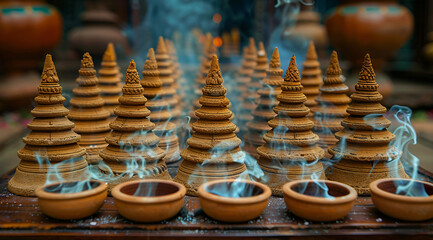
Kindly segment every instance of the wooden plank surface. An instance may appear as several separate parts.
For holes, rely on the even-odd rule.
[[[16,196],[7,191],[7,183],[14,172],[10,172],[0,178],[0,239],[5,239],[17,237],[53,239],[59,236],[72,239],[95,238],[104,239],[118,237],[122,239],[126,237],[155,237],[159,239],[170,238],[175,236],[188,238],[203,237],[207,238],[220,236],[229,237],[253,237],[258,238],[267,237],[290,236],[298,238],[305,237],[313,239],[318,236],[329,238],[345,237],[351,236],[356,239],[364,239],[367,234],[371,239],[399,234],[392,239],[403,238],[413,239],[414,235],[419,235],[416,240],[426,238],[433,233],[433,220],[422,222],[407,222],[395,220],[382,214],[375,209],[370,197],[358,197],[356,204],[346,218],[333,222],[312,222],[301,219],[288,212],[282,198],[271,197],[267,208],[259,218],[244,223],[234,224],[222,223],[209,218],[201,211],[198,198],[186,196],[184,209],[174,218],[161,222],[149,224],[136,223],[125,219],[118,214],[112,197],[108,197],[99,212],[92,216],[82,220],[64,221],[49,218],[39,211],[36,198]],[[431,173],[421,170],[420,174],[427,180],[432,181]],[[176,168],[171,168],[172,173]]]

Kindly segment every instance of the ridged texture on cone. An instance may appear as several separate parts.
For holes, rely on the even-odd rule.
[[[256,62],[253,73],[251,76],[251,80],[247,83],[247,87],[246,91],[242,93],[242,102],[240,111],[239,115],[239,119],[241,134],[242,136],[246,133],[247,129],[246,124],[253,119],[252,112],[256,107],[257,105],[255,101],[257,100],[259,96],[257,92],[262,86],[262,81],[266,76],[266,72],[268,68],[268,61],[266,53],[263,42],[259,42],[259,48],[257,52]]]
[[[395,135],[386,130],[392,123],[382,115],[388,110],[379,103],[383,97],[378,91],[379,86],[375,80],[375,75],[369,54],[366,54],[364,60],[359,76],[358,82],[355,86],[356,91],[349,97],[353,100],[347,110],[348,115],[341,123],[344,129],[336,133],[335,136],[339,141],[334,147],[329,149],[329,153],[338,161],[327,174],[329,179],[347,184],[355,188],[359,194],[369,194],[369,185],[372,181],[383,178],[406,178],[407,176],[401,164],[397,158],[401,153],[389,144],[395,139]]]
[[[259,180],[267,185],[271,188],[274,195],[278,196],[282,196],[282,185],[288,181],[300,179],[324,179],[325,175],[320,161],[324,155],[324,151],[318,145],[319,137],[311,131],[314,126],[313,122],[306,117],[309,112],[309,108],[304,105],[306,98],[302,91],[303,87],[300,82],[300,76],[296,64],[295,56],[293,56],[287,69],[283,84],[281,85],[282,93],[276,98],[279,102],[274,109],[278,115],[267,123],[273,129],[266,133],[263,138],[266,143],[256,150],[260,156],[258,163],[265,175]]]
[[[197,86],[196,96],[197,96],[193,103],[193,107],[189,115],[190,115],[191,119],[191,123],[198,119],[197,118],[194,112],[200,108],[201,106],[199,99],[201,95],[201,91],[198,89],[202,89],[206,84],[206,78],[209,71],[213,55],[217,55],[217,49],[215,45],[213,43],[213,38],[211,35],[207,35],[204,51],[204,55],[201,64],[199,73],[197,74],[196,83],[198,87]]]
[[[268,121],[274,118],[276,114],[273,109],[278,103],[277,97],[281,92],[281,85],[284,81],[283,76],[283,70],[281,69],[280,58],[278,48],[275,48],[271,59],[269,63],[269,68],[267,71],[267,76],[262,81],[262,87],[257,92],[259,96],[257,102],[257,106],[252,113],[253,119],[246,123],[247,131],[244,137],[244,145],[243,149],[256,159],[260,158],[257,152],[257,147],[262,146],[265,142],[262,137],[273,128],[268,125]]]
[[[248,46],[243,48],[242,57],[241,67],[239,69],[237,73],[236,80],[234,91],[235,100],[238,104],[235,105],[236,109],[234,109],[236,114],[241,111],[240,104],[243,101],[242,94],[246,93],[248,89],[248,84],[251,80],[256,64],[257,55],[257,51],[254,38],[250,38]]]
[[[323,84],[322,73],[313,41],[310,42],[306,55],[306,59],[303,64],[302,78],[301,82],[304,88],[303,92],[307,98],[305,104],[310,109],[318,104],[315,99],[319,94],[319,87]],[[313,112],[310,112],[309,117],[313,118]]]
[[[168,52],[170,56],[170,60],[172,61],[173,76],[175,84],[174,85],[175,89],[176,89],[180,99],[185,99],[186,97],[184,90],[187,84],[185,79],[183,77],[183,72],[181,68],[180,69],[180,65],[176,49],[173,42],[167,39],[166,38],[166,43]],[[187,106],[186,105],[184,101],[181,101],[180,103],[182,110],[183,112]],[[180,87],[183,86],[183,88]]]
[[[168,110],[172,117],[172,121],[177,124],[181,115],[181,110],[180,101],[181,101],[174,86],[173,87],[174,83],[172,63],[165,44],[164,39],[160,36],[158,43],[156,53],[156,57],[159,73],[160,71],[160,78],[162,82],[162,86],[163,90],[166,94],[163,99],[166,100],[169,106]]]
[[[68,118],[75,123],[74,131],[82,136],[79,145],[85,148],[87,153],[86,156],[87,161],[91,164],[96,164],[102,159],[98,156],[100,151],[107,146],[105,138],[110,132],[109,121],[110,114],[104,107],[104,101],[100,95],[100,91],[98,87],[98,80],[92,59],[89,53],[85,52],[81,61],[81,67],[79,70],[79,77],[76,79],[77,87],[73,89],[74,97],[70,100],[71,108]]]
[[[100,154],[104,162],[110,169],[103,165],[99,165],[101,172],[110,176],[111,180],[107,182],[110,190],[118,184],[127,181],[139,179],[171,179],[168,173],[166,164],[163,159],[165,155],[165,151],[158,147],[160,140],[152,131],[156,125],[149,120],[150,111],[146,107],[147,100],[143,95],[143,91],[135,63],[132,59],[125,75],[125,83],[122,90],[123,94],[119,99],[120,105],[113,111],[117,117],[110,125],[112,132],[106,139],[108,145]]]
[[[45,184],[47,179],[47,172],[52,176],[57,173],[62,179],[49,178],[53,181],[59,181],[63,180],[70,181],[84,180],[88,177],[87,162],[84,158],[86,150],[77,144],[80,139],[79,135],[72,131],[74,124],[66,117],[70,111],[63,106],[65,99],[61,94],[62,88],[59,84],[59,80],[51,55],[47,54],[45,59],[45,63],[41,78],[41,83],[38,89],[39,94],[35,99],[37,105],[30,113],[35,117],[27,126],[31,131],[23,140],[25,146],[18,151],[18,156],[21,160],[14,175],[8,184],[9,191],[17,195],[30,196],[35,196],[35,189]]]
[[[188,147],[181,152],[182,161],[177,174],[174,180],[186,186],[188,195],[197,195],[197,190],[200,185],[211,180],[224,179],[231,179],[238,178],[243,173],[242,177],[248,178],[244,162],[245,154],[240,148],[241,140],[235,135],[236,125],[229,120],[233,113],[228,109],[229,101],[225,96],[226,90],[222,84],[223,82],[216,54],[212,59],[211,66],[206,81],[206,86],[202,89],[203,95],[200,99],[201,107],[195,113],[198,119],[192,126],[193,134],[187,141]]]
[[[347,114],[346,110],[351,100],[347,95],[349,88],[342,81],[341,76],[342,72],[339,65],[337,52],[333,51],[330,59],[325,78],[323,84],[320,88],[320,94],[316,99],[317,105],[313,107],[315,127],[313,131],[319,136],[319,145],[327,152],[329,147],[333,147],[338,141],[333,134],[343,129],[341,122],[348,114]]]
[[[144,90],[144,95],[147,99],[146,107],[151,111],[149,117],[150,121],[156,125],[155,129],[153,131],[160,139],[159,147],[164,150],[166,154],[164,158],[166,163],[175,162],[180,159],[179,150],[179,142],[175,132],[176,125],[171,122],[172,115],[167,110],[168,104],[164,97],[165,93],[162,87],[162,82],[159,78],[159,73],[153,48],[150,48],[147,58],[144,64],[144,69],[142,73],[143,77],[141,84]]]
[[[98,86],[101,92],[100,95],[104,101],[105,109],[110,112],[110,116],[111,120],[114,120],[114,108],[119,105],[118,99],[122,92],[122,80],[121,82],[122,75],[117,64],[116,60],[116,56],[113,43],[109,43],[105,52],[104,53],[101,65],[101,69],[98,71],[99,79]]]

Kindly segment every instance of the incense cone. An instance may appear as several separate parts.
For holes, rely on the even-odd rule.
[[[266,76],[266,72],[268,68],[268,61],[266,53],[263,42],[259,42],[259,49],[257,52],[256,62],[253,73],[251,76],[251,80],[247,83],[247,91],[242,93],[242,102],[239,116],[239,120],[241,127],[241,135],[245,134],[247,130],[246,124],[253,119],[252,112],[257,106],[256,101],[259,96],[257,92],[262,86],[262,81]]]
[[[337,52],[333,51],[326,73],[327,75],[322,86],[320,88],[320,95],[315,100],[319,104],[313,107],[315,127],[313,131],[319,136],[319,146],[327,152],[328,147],[333,147],[338,141],[333,134],[343,129],[341,122],[348,114],[347,114],[346,110],[351,100],[347,95],[349,88],[342,81],[341,76],[342,72],[339,65]],[[324,155],[329,159],[329,153]]]
[[[114,111],[117,118],[110,123],[111,133],[106,139],[108,145],[100,154],[104,162],[110,169],[108,169],[103,165],[99,165],[101,172],[109,176],[108,187],[110,191],[113,187],[122,182],[138,179],[171,179],[168,173],[166,164],[163,159],[165,155],[165,151],[157,146],[161,140],[152,132],[156,125],[149,120],[150,111],[146,106],[147,99],[143,95],[144,90],[141,85],[135,63],[132,59],[125,75],[125,83],[122,90],[123,94],[119,99],[120,104]]]
[[[268,125],[268,121],[274,118],[276,114],[273,109],[278,103],[277,97],[281,92],[281,85],[284,81],[283,76],[283,71],[281,68],[279,52],[276,46],[269,64],[266,77],[262,81],[262,87],[257,92],[259,96],[257,102],[257,106],[252,113],[253,119],[246,124],[247,128],[247,131],[244,136],[244,140],[245,144],[243,149],[256,159],[260,159],[257,153],[257,147],[262,146],[265,142],[262,137],[273,128]]]
[[[311,40],[306,54],[306,59],[303,64],[302,78],[301,82],[304,88],[303,92],[307,98],[305,105],[306,106],[311,109],[318,104],[315,99],[319,94],[319,88],[322,84],[323,80],[322,73],[318,59],[314,43]],[[310,117],[313,121],[313,112],[311,111],[308,117]]]
[[[239,177],[248,178],[246,167],[244,163],[245,153],[240,149],[241,140],[236,136],[235,131],[237,127],[230,120],[232,113],[228,108],[230,101],[225,97],[226,91],[223,85],[223,80],[216,55],[213,55],[210,69],[206,79],[206,86],[202,89],[203,95],[200,99],[201,106],[195,113],[198,119],[192,126],[193,134],[187,141],[189,146],[181,152],[182,161],[177,174],[174,180],[184,185],[187,189],[187,194],[197,196],[197,190],[200,185],[211,180],[224,179],[234,179]]]
[[[309,112],[309,108],[305,106],[306,96],[302,93],[303,87],[300,82],[300,76],[296,64],[295,55],[291,60],[285,76],[284,81],[281,86],[282,92],[277,98],[279,104],[273,109],[278,115],[267,123],[273,129],[266,133],[263,138],[266,143],[262,146],[257,148],[257,152],[260,156],[258,163],[265,175],[259,180],[266,184],[271,188],[274,195],[279,196],[283,196],[282,187],[287,181],[302,179],[325,179],[322,163],[320,161],[324,155],[324,151],[318,145],[319,137],[311,131],[315,125],[307,116]]]
[[[337,144],[328,150],[332,158],[339,161],[333,165],[327,175],[330,180],[338,181],[349,185],[355,188],[359,194],[369,194],[369,184],[373,181],[383,178],[408,178],[398,158],[401,153],[390,144],[396,137],[386,129],[390,126],[391,122],[382,115],[388,110],[379,103],[383,97],[378,91],[379,86],[375,80],[375,73],[371,62],[370,55],[366,54],[364,60],[363,65],[359,74],[359,80],[355,87],[356,91],[350,97],[353,103],[346,109],[349,116],[345,117],[341,123],[344,129],[334,134],[338,140]]]
[[[99,77],[98,87],[99,87],[101,96],[104,101],[105,109],[110,112],[110,120],[114,120],[115,116],[114,114],[114,110],[119,104],[118,99],[122,92],[122,80],[121,82],[122,75],[117,64],[116,60],[116,56],[113,44],[109,43],[105,52],[104,53],[101,65],[101,69],[98,71]]]
[[[35,189],[43,185],[50,179],[54,181],[76,181],[83,180],[88,177],[87,162],[84,158],[86,150],[78,145],[78,141],[80,141],[80,136],[71,130],[75,124],[66,117],[70,111],[63,106],[65,99],[61,94],[62,88],[59,84],[59,80],[51,55],[47,54],[41,78],[41,83],[38,89],[39,94],[35,99],[37,105],[30,113],[35,117],[27,126],[31,131],[23,140],[26,146],[18,151],[18,156],[21,160],[14,175],[8,184],[9,191],[17,195],[30,196],[35,196]],[[51,177],[59,177],[61,178],[55,179]]]
[[[158,42],[156,53],[156,57],[158,68],[158,70],[160,73],[159,77],[162,82],[162,88],[165,93],[164,100],[166,100],[170,108],[167,109],[172,116],[172,122],[177,124],[181,115],[180,100],[175,88],[173,87],[174,82],[172,64],[171,60],[166,48],[164,40],[161,36]]]
[[[159,147],[164,150],[166,154],[163,160],[167,163],[175,162],[180,159],[179,150],[179,143],[178,138],[175,133],[176,125],[171,122],[172,115],[167,110],[169,106],[165,98],[166,94],[162,88],[162,82],[159,77],[159,72],[153,48],[150,48],[147,58],[144,64],[144,69],[142,73],[143,77],[141,84],[144,90],[144,96],[148,99],[146,106],[151,112],[149,116],[150,121],[156,125],[155,129],[152,131],[160,138]]]
[[[96,164],[102,159],[98,156],[100,151],[107,146],[105,138],[110,132],[109,121],[110,114],[104,107],[104,101],[100,95],[100,91],[98,87],[98,80],[92,59],[89,53],[85,53],[81,61],[81,67],[79,70],[79,76],[76,81],[78,85],[73,91],[74,97],[70,100],[71,108],[68,118],[75,123],[74,131],[81,135],[81,140],[78,142],[80,146],[84,147],[87,153],[86,158],[90,164]]]

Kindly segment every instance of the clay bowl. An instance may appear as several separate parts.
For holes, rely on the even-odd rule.
[[[401,185],[406,185],[412,181],[409,179],[386,178],[388,179],[379,179],[369,184],[372,199],[377,209],[383,213],[391,217],[402,220],[411,221],[421,221],[433,218],[433,184],[423,181],[413,180],[412,189],[415,189],[419,191],[408,191],[413,194],[411,196],[407,195],[408,190],[398,194],[396,186]]]
[[[347,215],[352,208],[357,197],[357,192],[351,187],[345,184],[333,181],[325,180],[296,180],[285,184],[282,188],[284,193],[284,198],[287,208],[294,214],[304,219],[314,221],[335,221]],[[327,192],[321,188],[325,186],[329,189]]]
[[[259,216],[267,206],[269,197],[271,196],[271,192],[270,188],[263,184],[247,180],[224,179],[207,182],[201,185],[198,190],[199,200],[203,211],[209,216],[214,219],[226,222],[244,222],[255,218]],[[236,194],[232,194],[234,189],[242,189]]]
[[[58,183],[54,183],[38,187],[35,192],[35,193],[38,198],[38,204],[41,211],[45,214],[53,218],[65,220],[78,219],[84,218],[94,214],[99,210],[107,196],[107,185],[103,182],[95,180],[91,180],[89,181],[77,181]]]
[[[111,193],[115,201],[115,204],[120,214],[128,219],[139,222],[156,222],[171,218],[177,214],[181,209],[184,203],[184,197],[186,193],[186,188],[182,185],[178,183],[166,180],[161,180],[154,179],[150,180],[139,180],[121,183],[112,189]]]

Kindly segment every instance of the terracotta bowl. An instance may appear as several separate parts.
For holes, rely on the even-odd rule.
[[[201,207],[206,214],[214,219],[226,222],[244,222],[255,218],[259,216],[267,206],[269,197],[271,196],[271,192],[270,188],[263,184],[256,182],[246,180],[225,179],[219,180],[211,181],[201,185],[198,190],[199,199]],[[245,188],[243,190],[239,190],[238,194],[228,195],[226,193],[232,193],[233,186],[237,189]]]
[[[295,180],[297,181],[288,182],[283,186],[284,198],[287,208],[294,214],[304,219],[314,221],[334,221],[344,217],[352,208],[357,197],[357,192],[351,187],[345,184],[333,181],[325,180]],[[328,191],[323,190],[320,186],[327,186]]]
[[[184,197],[186,193],[186,190],[184,186],[178,183],[167,180],[159,180],[154,179],[150,180],[139,180],[121,183],[112,189],[111,193],[114,198],[116,207],[121,215],[130,220],[141,222],[156,222],[171,218],[177,214],[181,209],[184,203]]]
[[[404,192],[397,194],[397,190],[396,185],[401,184],[405,185],[411,181],[410,179],[404,179],[389,178],[385,179],[380,179],[375,181],[370,184],[371,197],[377,209],[388,216],[398,219],[409,221],[421,221],[433,218],[433,184],[423,181],[413,180],[414,187],[419,190],[424,190],[423,195],[418,192],[411,196],[409,196]]]
[[[86,182],[81,182],[77,181],[71,182],[55,183],[41,186],[36,189],[35,193],[38,198],[38,204],[41,211],[45,214],[51,217],[64,220],[79,219],[87,217],[95,213],[99,210],[107,196],[107,185],[103,182],[95,180],[91,180]]]

